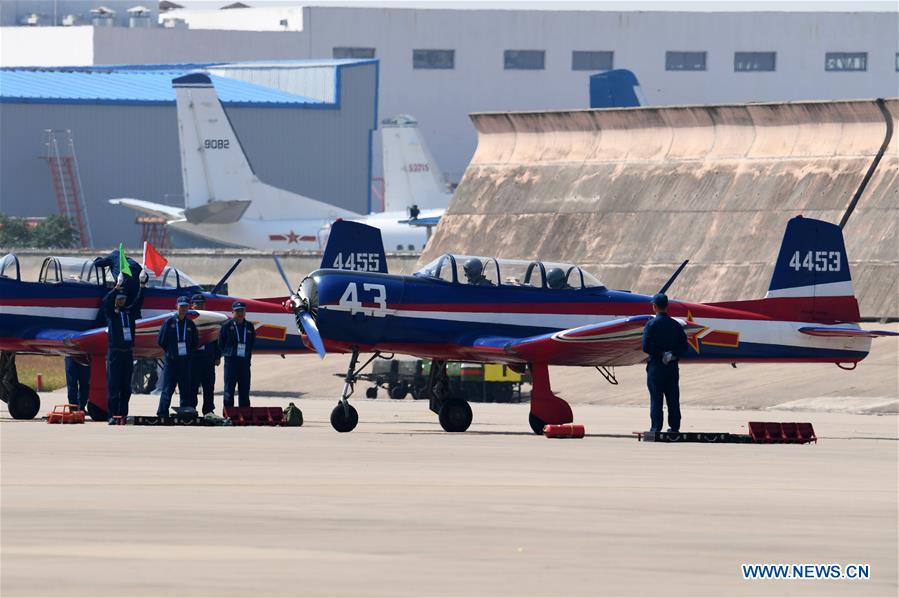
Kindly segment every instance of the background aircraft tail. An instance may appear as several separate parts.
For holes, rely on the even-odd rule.
[[[446,208],[452,195],[445,182],[442,174],[425,143],[417,122],[413,117],[406,115],[399,115],[382,121],[382,133],[384,184],[384,212],[406,212],[411,205],[417,205],[420,210]]]
[[[860,318],[851,278],[850,268],[840,227],[824,221],[796,216],[788,222],[764,303],[775,307],[778,316],[788,319],[815,321],[838,321],[857,322]]]
[[[387,263],[380,229],[353,221],[340,220],[332,224],[320,267],[327,268],[387,273]]]
[[[186,219],[193,223],[224,223],[237,222],[245,213],[252,218],[266,220],[291,219],[331,219],[358,217],[356,213],[294,193],[264,184],[257,178],[226,113],[219,100],[210,76],[204,73],[193,73],[173,79],[172,84],[176,92],[176,99]]]

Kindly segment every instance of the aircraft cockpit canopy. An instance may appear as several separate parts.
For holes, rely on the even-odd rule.
[[[105,269],[95,265],[93,260],[77,257],[61,257],[51,256],[44,259],[39,274],[38,281],[44,283],[79,282],[105,286],[107,281]]]
[[[160,276],[156,277],[152,271],[148,271],[149,279],[148,286],[155,287],[182,288],[187,289],[198,289],[199,285],[194,281],[184,272],[170,266],[166,266]]]
[[[490,257],[444,254],[414,274],[417,276],[435,278],[451,283],[481,286],[508,286],[558,290],[574,290],[590,288],[605,289],[605,287],[596,277],[573,264],[537,261],[501,259]]]
[[[21,279],[19,262],[17,256],[13,253],[9,253],[0,258],[0,278],[8,278],[20,281]]]

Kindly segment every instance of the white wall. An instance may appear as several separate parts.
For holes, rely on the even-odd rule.
[[[16,27],[0,27],[0,67],[29,66],[81,66],[93,64],[94,47],[93,40],[93,26],[65,27]]]
[[[159,14],[159,23],[171,19],[183,20],[190,29],[218,29],[256,31],[303,31],[303,9],[299,6],[285,6],[283,7],[263,7],[248,9],[211,10],[207,9],[176,9]],[[286,25],[282,25],[282,21],[286,21]]]

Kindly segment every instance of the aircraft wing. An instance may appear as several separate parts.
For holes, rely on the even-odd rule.
[[[639,315],[521,339],[492,337],[477,339],[472,348],[472,355],[484,360],[500,360],[504,357],[524,362],[540,361],[555,365],[600,366],[619,366],[636,364],[646,360],[646,356],[642,351],[642,339],[643,329],[652,316]],[[703,327],[695,323],[675,318],[684,328],[687,335],[701,331]]]
[[[168,222],[185,219],[185,209],[137,199],[127,198],[119,198],[117,199],[110,199],[109,203],[113,205],[120,205],[128,207],[140,212],[165,219]]]
[[[399,220],[398,223],[403,224],[407,224],[413,226],[421,226],[423,227],[436,226],[445,212],[445,209],[431,209],[421,211],[416,219],[409,219]]]
[[[71,355],[106,353],[108,342],[107,327],[100,327],[84,331],[77,331],[61,329],[49,329],[41,330],[33,338],[21,340],[22,351]],[[162,357],[162,349],[157,344],[157,336],[162,325],[172,314],[169,313],[139,320],[135,324],[135,333],[134,355],[141,357]],[[221,313],[205,311],[189,311],[188,315],[194,322],[197,327],[201,345],[217,340],[221,323],[228,319]]]
[[[883,330],[868,330],[856,328],[820,327],[801,327],[798,332],[806,335],[824,337],[862,337],[873,338],[885,336],[899,336],[899,332]]]

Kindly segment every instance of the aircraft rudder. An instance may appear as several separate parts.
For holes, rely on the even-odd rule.
[[[332,224],[321,263],[321,268],[388,273],[386,257],[380,229],[357,222],[345,220],[338,220]]]

